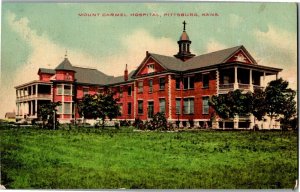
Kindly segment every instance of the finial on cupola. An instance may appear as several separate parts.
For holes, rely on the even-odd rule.
[[[65,58],[67,58],[67,48],[65,51]]]
[[[183,24],[183,31],[185,31],[185,28],[187,23],[184,21]]]
[[[128,79],[128,72],[127,65],[126,63],[124,74],[124,80],[127,81]]]

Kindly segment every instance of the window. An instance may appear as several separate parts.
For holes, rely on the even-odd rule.
[[[209,74],[203,74],[202,78],[203,84],[203,88],[208,88],[209,86]]]
[[[62,95],[62,85],[57,85],[57,95]]]
[[[71,114],[71,103],[66,103],[65,101],[64,106],[64,114]]]
[[[131,85],[129,85],[127,90],[128,94],[128,96],[131,96],[132,89]]]
[[[149,64],[148,67],[148,73],[153,73],[154,71],[154,64]]]
[[[183,78],[184,89],[194,89],[194,77],[192,76],[188,77]]]
[[[203,108],[202,109],[202,113],[205,114],[209,114],[209,97],[204,97],[202,98],[203,102],[202,106]]]
[[[143,93],[143,81],[139,81],[138,84],[138,93]]]
[[[153,118],[154,112],[154,102],[153,101],[149,101],[148,104],[148,118]]]
[[[176,89],[180,89],[180,78],[178,78],[180,77],[176,78]]]
[[[71,92],[71,86],[69,85],[64,85],[64,95],[72,95]]]
[[[194,114],[194,98],[184,98],[184,114]]]
[[[68,73],[66,73],[66,80],[72,80],[72,76]]]
[[[138,114],[143,114],[143,100],[138,100]]]
[[[57,106],[56,110],[57,108],[57,113],[60,114],[62,114],[62,105],[61,105]]]
[[[160,98],[159,101],[159,112],[164,113],[165,113],[166,103],[165,99],[164,98]]]
[[[152,93],[153,91],[153,80],[151,78],[149,81],[149,93]]]
[[[159,86],[160,90],[164,90],[165,88],[165,78],[160,78],[159,81]]]
[[[131,103],[130,101],[127,105],[127,114],[130,115],[131,115]]]
[[[88,93],[89,95],[89,88],[87,87],[88,88],[83,88],[83,96],[87,95]]]
[[[176,98],[176,114],[181,114],[181,99],[180,98]]]

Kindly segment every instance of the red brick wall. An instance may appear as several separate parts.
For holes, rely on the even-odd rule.
[[[133,84],[129,84],[125,85],[122,85],[114,87],[114,90],[116,94],[115,93],[114,98],[118,98],[119,99],[118,104],[122,105],[121,117],[120,115],[118,118],[119,119],[134,119],[134,89],[133,91],[134,87]],[[131,114],[128,114],[128,103],[131,102]],[[131,86],[132,88],[131,95],[128,95],[128,87]],[[120,97],[119,88],[121,87],[123,91],[122,97]]]
[[[169,106],[168,93],[168,76],[167,75],[163,75],[151,78],[146,78],[142,80],[136,82],[143,81],[144,88],[143,89],[143,93],[138,93],[138,87],[136,87],[136,96],[137,96],[135,109],[136,107],[136,117],[141,118],[139,119],[146,120],[147,118],[148,112],[147,107],[148,109],[148,101],[150,100],[154,102],[154,114],[155,114],[160,111],[159,110],[159,98],[165,98],[166,104],[166,117],[170,116],[169,115],[168,106]],[[164,77],[165,79],[165,89],[163,90],[159,90],[159,78],[161,78]],[[143,114],[138,114],[138,100],[143,100]],[[149,79],[153,79],[153,92],[149,94]],[[138,83],[136,83],[136,86],[138,86]]]
[[[71,81],[75,80],[74,79],[74,72],[72,71],[56,71],[56,80]],[[69,76],[69,80],[68,78]]]
[[[51,77],[54,75],[41,73],[39,75],[39,79],[40,81],[49,82]]]
[[[181,84],[181,90],[176,90],[176,81],[175,76],[172,76],[171,84],[172,106],[171,110],[172,112],[172,119],[176,119],[179,117],[176,113],[176,98],[182,98],[181,103],[181,113],[179,116],[180,119],[209,119],[211,115],[206,115],[202,114],[202,103],[203,105],[202,97],[205,96],[210,96],[216,94],[216,71],[211,71],[209,77],[209,88],[203,88],[202,78],[202,74],[200,73],[195,74],[195,80],[194,89],[184,90],[183,89],[183,84]],[[183,98],[185,98],[186,97],[194,97],[194,114],[183,114]],[[213,111],[210,107],[210,113]]]

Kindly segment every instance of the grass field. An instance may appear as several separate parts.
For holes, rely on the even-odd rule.
[[[173,189],[180,188],[204,188],[209,189],[226,188],[293,188],[298,174],[298,153],[297,132],[269,132],[227,131],[170,132],[135,132],[131,128],[116,130],[106,130],[82,128],[75,130],[41,130],[29,128],[18,128],[10,129],[1,127],[1,183],[7,188],[36,188],[59,189],[126,188],[169,188]]]

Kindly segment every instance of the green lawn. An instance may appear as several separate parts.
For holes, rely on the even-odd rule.
[[[76,130],[41,130],[29,128],[19,128],[9,129],[1,127],[1,183],[8,188],[48,188],[62,189],[123,188],[205,188],[209,189],[214,188],[293,188],[298,174],[298,151],[297,132],[269,132],[227,131],[163,132],[135,132],[130,128],[118,130],[107,130],[80,128]]]

